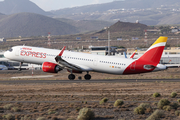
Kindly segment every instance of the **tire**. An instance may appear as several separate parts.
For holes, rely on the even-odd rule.
[[[74,74],[70,74],[68,77],[69,80],[74,80],[75,79],[75,75]]]
[[[85,80],[90,80],[91,79],[91,75],[87,74],[84,76]]]

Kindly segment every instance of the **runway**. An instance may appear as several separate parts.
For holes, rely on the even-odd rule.
[[[20,84],[35,83],[119,83],[124,82],[131,83],[135,82],[133,83],[138,82],[180,82],[180,79],[109,79],[105,80],[14,80],[0,81],[0,84]]]

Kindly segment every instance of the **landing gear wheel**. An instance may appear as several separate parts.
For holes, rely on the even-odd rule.
[[[68,76],[69,80],[74,80],[75,79],[75,75],[73,74],[71,74]]]
[[[85,80],[90,80],[91,79],[91,75],[87,74],[84,76]]]

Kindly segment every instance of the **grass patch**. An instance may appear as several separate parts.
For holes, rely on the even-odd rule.
[[[15,118],[16,117],[12,114],[10,113],[6,115],[5,114],[5,118],[8,120],[14,120]]]
[[[157,105],[159,109],[163,109],[163,107],[169,105],[171,103],[166,99],[161,99],[158,103],[158,105]]]
[[[180,116],[180,111],[178,110],[179,111],[175,111],[175,115],[178,116]]]
[[[108,100],[108,98],[104,97],[106,98],[103,98],[100,102],[99,100],[99,104],[103,104],[107,102]]]
[[[116,107],[120,106],[124,104],[124,101],[119,99],[115,101],[114,106],[115,107]]]
[[[23,116],[25,117],[21,117],[21,120],[31,120],[31,117]]]
[[[164,115],[164,112],[161,110],[155,110],[157,111],[153,111],[155,112],[145,120],[159,120],[160,117],[161,119]]]
[[[18,107],[14,107],[13,106],[12,111],[16,112],[20,112],[21,111]]]
[[[57,112],[52,109],[49,109],[48,112],[49,116],[51,114],[55,114]]]
[[[157,92],[153,94],[153,96],[154,98],[162,96],[161,95],[161,94]]]
[[[164,105],[163,110],[169,111],[173,109],[174,108],[169,105],[166,106],[165,107]]]
[[[93,120],[95,118],[95,114],[94,113],[91,109],[87,108],[84,108],[80,110],[79,113],[79,117],[78,115],[77,120]]]
[[[176,92],[172,92],[170,97],[173,98],[174,98],[178,95],[177,94]]]
[[[152,106],[151,108],[150,104],[146,103],[143,103],[141,104],[137,107],[134,109],[134,113],[137,114],[145,114],[146,110],[149,112],[153,111],[152,110]]]
[[[10,110],[13,106],[13,104],[7,104],[2,107],[6,110]]]
[[[46,118],[44,117],[41,117],[37,118],[37,120],[46,120]]]

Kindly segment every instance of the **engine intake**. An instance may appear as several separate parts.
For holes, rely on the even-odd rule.
[[[42,66],[42,70],[45,72],[53,73],[57,73],[63,69],[58,65],[54,63],[48,62],[44,62]]]

